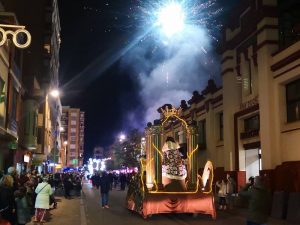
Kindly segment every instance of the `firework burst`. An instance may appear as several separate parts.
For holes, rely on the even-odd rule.
[[[151,27],[154,33],[164,34],[166,37],[170,38],[177,34],[182,32],[184,33],[186,28],[191,27],[197,27],[206,30],[206,32],[213,40],[217,40],[216,36],[222,25],[217,21],[217,16],[221,13],[223,9],[218,6],[216,0],[169,0],[165,1],[161,0],[148,0],[150,1],[136,0],[136,25],[143,28],[147,28]]]

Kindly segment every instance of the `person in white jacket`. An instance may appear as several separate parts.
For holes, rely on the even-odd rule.
[[[35,215],[35,222],[39,222],[43,223],[45,222],[44,217],[47,209],[49,209],[49,198],[52,193],[52,190],[50,184],[48,184],[48,178],[46,177],[44,177],[42,183],[39,183],[35,190],[35,192],[37,195],[35,205],[36,210]]]
[[[227,205],[226,202],[227,189],[227,185],[225,181],[224,182],[223,178],[221,182],[217,181],[216,185],[219,187],[218,195],[219,199],[219,209],[222,210],[226,210]]]

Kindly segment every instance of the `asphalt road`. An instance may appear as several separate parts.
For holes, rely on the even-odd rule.
[[[130,211],[125,208],[125,203],[126,191],[113,190],[110,194],[110,200],[109,201],[110,209],[102,209],[100,202],[100,194],[99,190],[93,189],[89,183],[84,184],[83,193],[80,197],[74,197],[71,199],[67,199],[57,196],[58,200],[58,209],[50,210],[46,219],[48,225],[141,225],[145,224],[150,225],[202,225],[242,225],[246,224],[245,219],[245,211],[247,210],[236,209],[224,212],[222,211],[218,211],[216,220],[211,219],[211,217],[206,215],[199,215],[196,217],[186,214],[166,214],[154,215],[146,220],[136,213]],[[268,225],[289,225],[292,224],[282,220],[277,220],[270,218]],[[35,225],[32,221],[29,225]]]
[[[141,225],[145,224],[150,225],[168,225],[172,224],[185,225],[199,225],[203,224],[208,225],[233,225],[238,224],[240,225],[245,224],[245,219],[239,215],[235,215],[230,213],[218,212],[216,221],[209,216],[205,215],[198,215],[196,218],[189,214],[167,214],[153,215],[152,217],[145,220],[138,214],[130,211],[125,208],[125,201],[126,191],[114,190],[109,194],[109,209],[102,209],[100,202],[100,194],[99,190],[93,189],[90,184],[84,184],[84,194],[82,197],[82,209],[84,212],[86,220],[81,223],[81,225],[96,225],[100,224],[107,225],[105,224],[120,225]]]

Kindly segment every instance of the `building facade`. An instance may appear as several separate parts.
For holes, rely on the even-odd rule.
[[[9,166],[16,165],[20,170],[24,164],[23,157],[27,153],[18,146],[18,141],[22,127],[21,121],[22,117],[21,113],[23,88],[22,81],[22,58],[23,60],[22,50],[16,47],[11,39],[8,39],[0,48],[0,87],[1,91],[0,98],[0,144],[1,148],[0,153],[0,170],[6,170]],[[4,7],[1,3],[0,10],[0,23],[8,25],[19,25],[18,19],[15,13],[10,12],[6,12]]]
[[[241,1],[239,6],[232,13],[224,30],[224,37],[221,47],[222,87],[217,87],[213,81],[209,80],[206,88],[200,93],[196,91],[188,102],[182,101],[181,105],[183,118],[198,125],[198,160],[202,166],[206,160],[212,160],[216,169],[215,174],[216,180],[230,173],[238,181],[238,187],[243,185],[250,176],[262,175],[274,191],[300,192],[300,186],[300,97],[299,93],[300,83],[300,22],[299,1],[289,1],[263,0],[253,1]],[[163,131],[164,137],[172,136],[184,146],[186,142],[184,133],[179,122],[175,120],[166,126]]]
[[[81,167],[84,163],[83,164],[84,156],[84,139],[85,123],[85,112],[80,111],[79,126],[79,164]]]
[[[29,47],[22,51],[23,56],[22,65],[22,83],[24,86],[23,91],[21,111],[22,117],[20,133],[21,134],[17,145],[22,149],[28,152],[30,166],[39,166],[41,170],[47,171],[47,165],[51,163],[57,163],[55,150],[60,149],[60,145],[58,118],[61,114],[61,105],[59,96],[54,97],[50,95],[52,89],[57,89],[59,85],[58,80],[59,57],[60,39],[60,24],[59,20],[57,0],[31,0],[27,1],[9,0],[1,0],[6,12],[12,12],[16,14],[20,23],[25,26],[32,36],[32,41]],[[50,153],[54,156],[49,158]]]
[[[61,125],[63,129],[62,133],[62,142],[66,143],[62,152],[64,152],[65,156],[61,157],[65,159],[65,167],[81,167],[83,162],[84,146],[84,112],[80,111],[80,109],[76,108],[71,108],[68,106],[62,106],[62,116]]]

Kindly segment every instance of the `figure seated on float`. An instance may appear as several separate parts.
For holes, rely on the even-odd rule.
[[[185,182],[185,180],[187,176],[187,172],[186,167],[182,158],[182,155],[179,150],[180,148],[179,144],[171,137],[167,137],[166,142],[163,147],[162,150],[163,154],[162,169],[162,182],[165,191],[185,191],[187,190]]]
[[[207,214],[212,216],[212,218],[216,218],[216,213],[214,203],[214,199],[212,191],[213,171],[213,165],[209,160],[206,164],[201,177],[198,173],[198,146],[196,140],[198,130],[196,123],[188,124],[185,120],[180,117],[182,110],[167,106],[160,111],[165,115],[161,122],[153,125],[148,124],[145,132],[146,138],[145,151],[147,155],[145,159],[141,159],[141,166],[139,172],[130,184],[126,200],[127,208],[139,213],[145,218],[153,214],[166,213],[180,213]],[[161,132],[164,127],[171,118],[181,122],[184,130],[187,136],[187,158],[185,161],[180,151],[180,145],[171,137],[164,138]],[[162,147],[159,144],[165,141]]]

